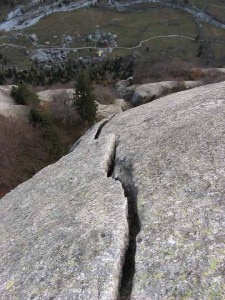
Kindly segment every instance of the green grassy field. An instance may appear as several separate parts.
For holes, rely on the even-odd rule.
[[[213,0],[215,1],[210,1],[210,2],[207,6],[207,12],[218,20],[225,23],[225,4],[224,0]]]
[[[117,42],[118,47],[135,47],[142,41],[157,36],[180,35],[196,39],[200,30],[202,38],[211,43],[211,47],[215,47],[215,61],[219,64],[223,63],[225,48],[225,43],[211,42],[215,40],[225,41],[225,30],[220,30],[206,23],[202,23],[201,26],[197,26],[194,17],[185,12],[179,10],[164,8],[155,8],[147,9],[148,6],[144,5],[141,12],[119,12],[115,10],[104,10],[100,8],[96,8],[82,9],[70,12],[58,13],[53,14],[41,19],[38,23],[33,26],[23,30],[25,34],[35,33],[39,39],[38,44],[53,46],[62,46],[61,37],[64,34],[73,36],[77,39],[69,46],[74,47],[95,46],[92,42],[84,42],[83,37],[94,32],[97,27],[102,31],[114,33],[118,35]],[[140,60],[150,60],[154,61],[161,60],[170,60],[176,57],[198,64],[201,58],[197,57],[201,44],[199,40],[193,41],[181,38],[159,38],[144,43],[140,48],[134,49],[115,49],[111,55],[126,55],[135,53]],[[10,51],[1,47],[0,52],[7,56],[11,64],[17,64],[26,66],[29,62],[28,57],[24,55],[23,51],[14,49]],[[30,51],[34,48],[30,42],[23,36],[14,38],[13,34],[5,33],[7,38],[0,38],[0,43],[15,43],[26,46]],[[222,0],[213,0],[207,5],[207,9],[219,9],[221,13],[223,10],[218,7],[222,5]],[[204,6],[205,1],[201,0],[192,0],[193,4],[200,8]],[[79,51],[79,55],[89,55],[88,51]],[[220,15],[216,14],[219,20]]]
[[[8,14],[11,10],[16,8],[16,4],[17,4],[19,3],[15,1],[15,4],[13,4],[13,1],[9,1],[1,0],[0,3],[0,20],[5,19]],[[20,0],[20,3],[21,5],[25,5],[30,1],[26,0]]]
[[[179,10],[156,8],[140,12],[133,12],[129,13],[114,11],[104,11],[97,8],[89,8],[91,9],[75,11],[67,13],[58,13],[47,17],[43,19],[37,24],[30,28],[25,30],[26,33],[36,33],[40,38],[40,43],[48,42],[52,45],[56,45],[60,43],[60,36],[63,34],[69,34],[76,37],[88,35],[94,31],[98,25],[100,30],[114,33],[118,35],[117,44],[121,47],[133,47],[137,45],[143,40],[156,36],[179,35],[186,36],[195,39],[198,34],[198,30],[194,18],[185,12]],[[175,56],[185,60],[197,62],[197,55],[200,43],[178,38],[171,39],[162,38],[163,39],[154,40],[147,42],[140,48],[132,50],[114,50],[113,54],[124,55],[135,53],[139,55],[139,59],[165,60],[173,58]],[[72,46],[77,47],[82,46],[81,42],[75,42]],[[147,54],[146,50],[147,46],[149,50]],[[58,37],[53,39],[53,35]],[[223,32],[224,36],[225,39],[225,32]]]
[[[143,40],[156,36],[179,35],[183,35],[192,38],[196,38],[198,34],[197,28],[195,23],[193,17],[184,12],[176,10],[157,8],[143,12],[137,12],[129,13],[113,11],[103,11],[96,8],[91,8],[87,10],[82,10],[66,13],[57,13],[42,19],[39,23],[28,29],[24,30],[27,33],[36,33],[40,38],[40,43],[44,44],[44,43],[48,42],[52,45],[57,45],[60,41],[59,37],[63,34],[69,34],[78,37],[87,35],[94,32],[97,27],[102,31],[111,32],[118,35],[117,43],[119,47],[133,47],[137,45]],[[178,47],[179,49],[183,47],[185,51],[188,43],[188,49],[193,50],[193,42],[175,38],[174,40],[162,39],[149,42],[143,45],[145,49],[147,46],[159,49],[163,47],[174,48]],[[72,46],[77,47],[81,46],[81,44],[75,42]],[[122,52],[129,53],[133,51],[120,51],[119,49],[117,53]]]

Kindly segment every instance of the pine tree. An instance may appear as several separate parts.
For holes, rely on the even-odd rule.
[[[73,98],[73,104],[75,108],[81,117],[86,123],[87,121],[89,125],[92,125],[95,121],[96,113],[96,109],[95,96],[93,92],[93,87],[91,84],[89,75],[85,72],[84,72],[79,75],[75,88]]]
[[[15,100],[17,104],[24,105],[29,105],[35,107],[39,104],[39,99],[37,95],[31,91],[28,87],[23,84],[19,84],[18,86],[13,86],[11,92],[11,96],[14,97]]]

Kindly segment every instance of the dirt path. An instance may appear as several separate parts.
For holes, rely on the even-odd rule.
[[[193,41],[195,41],[195,39],[187,36],[177,35],[166,35],[164,36],[155,36],[148,39],[143,40],[138,44],[134,46],[130,47],[116,46],[118,47],[110,47],[110,49],[114,50],[119,49],[130,50],[139,48],[145,43],[152,40],[157,39],[176,38],[185,39]],[[52,47],[47,47],[44,45],[40,45],[36,46],[41,48],[39,49],[46,50],[56,50],[73,51],[89,49],[97,50],[104,49],[108,49],[106,48],[101,47],[97,47],[91,46],[93,47],[80,47],[76,48],[66,47],[56,47],[58,46]]]

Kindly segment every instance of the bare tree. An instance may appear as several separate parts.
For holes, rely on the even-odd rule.
[[[19,119],[8,117],[0,116],[0,194],[3,194],[3,191],[8,191],[34,174],[43,166],[46,160],[46,156],[43,145],[40,142],[40,138],[38,130],[34,129],[31,125],[26,122]]]
[[[78,114],[73,105],[73,100],[72,102],[73,95],[70,95],[67,91],[63,91],[58,93],[53,97],[53,101],[51,104],[51,109],[53,113],[53,118],[60,122],[62,122],[66,127],[70,127],[77,124],[79,122],[79,118]]]

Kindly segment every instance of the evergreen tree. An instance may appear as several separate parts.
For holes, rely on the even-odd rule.
[[[19,84],[18,86],[13,86],[11,92],[11,96],[14,97],[15,100],[17,104],[24,105],[37,106],[39,103],[39,99],[37,95],[31,91],[28,87],[23,84]]]
[[[81,117],[86,123],[87,121],[89,125],[92,125],[95,121],[96,113],[96,109],[95,96],[93,92],[93,87],[91,84],[89,75],[85,72],[84,72],[79,75],[75,88],[73,98],[73,105]]]

